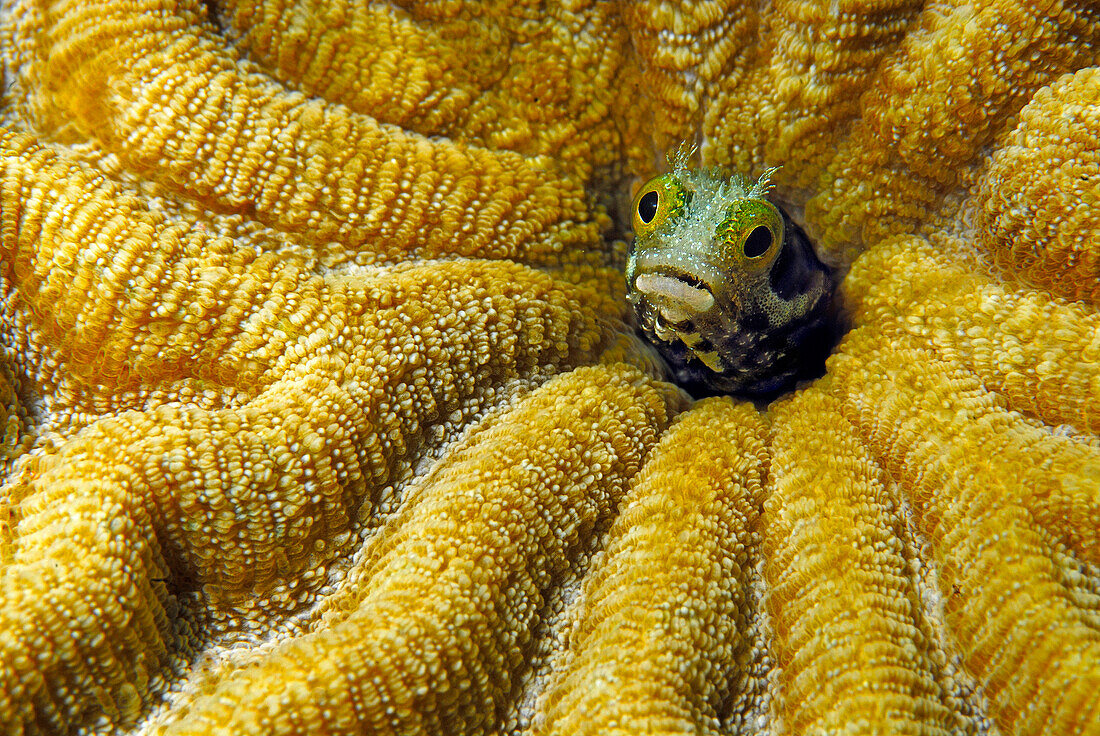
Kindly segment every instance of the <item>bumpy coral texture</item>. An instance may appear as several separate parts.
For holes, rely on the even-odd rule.
[[[1090,2],[823,0],[523,3],[318,0],[15,0],[0,9],[5,81],[0,148],[0,729],[3,733],[280,734],[1100,734],[1100,11]],[[704,161],[749,175],[780,164],[776,191],[840,272],[847,330],[822,376],[764,408],[723,396],[696,402],[664,381],[651,352],[633,336],[623,295],[623,200],[685,139]]]

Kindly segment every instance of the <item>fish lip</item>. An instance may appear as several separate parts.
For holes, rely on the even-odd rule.
[[[711,290],[697,278],[683,278],[681,273],[674,269],[655,269],[635,276],[634,290],[642,295],[663,318],[667,325],[675,325],[683,329],[692,324],[694,320],[712,312],[715,307],[716,300]]]
[[[704,290],[716,298],[716,288],[721,291],[721,284],[727,279],[723,267],[712,259],[695,252],[685,253],[670,249],[636,252],[632,255],[634,276],[645,274],[675,279],[692,288]]]
[[[713,291],[710,286],[699,278],[685,271],[665,266],[652,269],[649,273],[653,275],[676,279],[683,282],[693,288],[704,290],[713,296]]]

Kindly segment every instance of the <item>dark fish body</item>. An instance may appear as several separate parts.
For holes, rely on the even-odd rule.
[[[635,238],[627,263],[627,296],[635,310],[641,331],[659,349],[678,383],[699,391],[764,396],[790,388],[797,380],[819,370],[835,339],[835,318],[832,299],[835,284],[831,271],[817,258],[806,234],[779,208],[765,199],[766,177],[751,187],[739,178],[724,180],[711,171],[687,169],[681,161],[672,172],[652,179],[638,191],[632,208]]]

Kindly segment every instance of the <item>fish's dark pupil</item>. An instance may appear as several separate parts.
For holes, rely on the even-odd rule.
[[[770,230],[764,226],[757,226],[749,235],[746,239],[744,245],[744,252],[746,257],[751,258],[756,258],[765,254],[771,246],[772,240],[772,235]]]
[[[651,223],[657,212],[659,201],[659,195],[657,191],[650,191],[641,197],[638,206],[638,215],[643,224]]]

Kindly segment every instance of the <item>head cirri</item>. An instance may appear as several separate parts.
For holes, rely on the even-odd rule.
[[[628,298],[636,313],[641,331],[658,348],[679,383],[696,390],[763,396],[784,390],[820,367],[834,340],[833,278],[830,270],[817,258],[805,233],[777,206],[764,199],[770,170],[753,185],[739,177],[721,178],[715,170],[693,170],[686,167],[686,155],[673,160],[674,170],[649,180],[635,195],[632,207],[634,238],[626,269]]]

